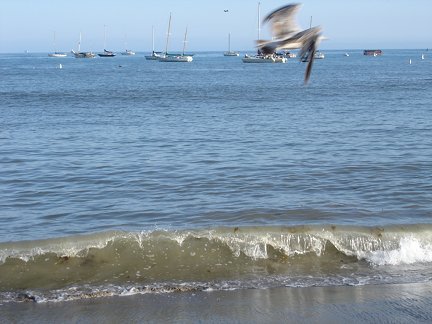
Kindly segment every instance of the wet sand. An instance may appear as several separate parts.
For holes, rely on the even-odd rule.
[[[237,323],[380,323],[386,322],[395,323],[421,323],[432,322],[432,283],[423,283],[419,284],[407,284],[346,287],[276,288],[275,289],[202,292],[191,292],[110,297],[53,303],[8,303],[0,306],[0,323],[143,323],[147,322],[170,323],[222,322]]]

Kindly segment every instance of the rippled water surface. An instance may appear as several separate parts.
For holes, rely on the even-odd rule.
[[[292,58],[287,64],[244,64],[239,57],[223,57],[221,53],[198,53],[191,64],[172,64],[144,60],[145,56],[85,59],[52,59],[43,54],[0,54],[0,303],[25,300],[56,301],[140,293],[327,286],[427,283],[431,281],[432,239],[432,56],[419,50],[389,50],[381,57],[364,57],[361,51],[351,51],[348,58],[340,51],[327,51],[325,59],[316,61],[310,84],[303,86],[304,64]]]
[[[432,206],[432,56],[421,59],[421,51],[388,51],[381,57],[364,57],[359,50],[346,58],[341,51],[328,52],[325,59],[316,62],[310,86],[302,86],[305,65],[292,58],[287,64],[243,64],[239,58],[226,58],[217,53],[199,53],[191,64],[170,64],[144,60],[143,56],[87,60],[49,58],[42,54],[0,56],[1,85],[0,90],[0,241],[43,238],[115,229],[144,230],[152,227],[173,228],[191,228],[218,225],[288,225],[322,223],[369,225],[430,222]]]

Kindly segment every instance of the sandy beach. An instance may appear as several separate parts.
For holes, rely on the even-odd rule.
[[[189,293],[153,294],[101,298],[53,303],[9,303],[1,306],[0,322],[7,323],[139,323],[147,322],[176,323],[210,322],[249,323],[366,323],[419,323],[432,321],[432,283],[421,283],[417,284],[328,287],[259,289]]]

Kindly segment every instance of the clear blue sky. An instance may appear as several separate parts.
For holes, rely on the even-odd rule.
[[[151,51],[151,28],[155,26],[155,38],[156,50],[164,50],[169,14],[173,14],[170,45],[170,49],[175,50],[181,49],[185,29],[188,25],[188,49],[192,51],[209,50],[226,50],[228,33],[231,32],[231,46],[233,50],[249,50],[254,48],[254,41],[257,36],[257,1],[245,0],[166,0],[162,1],[138,0],[0,0],[0,52],[20,52],[27,50],[34,52],[47,52],[54,51],[53,36],[55,30],[57,50],[68,51],[76,47],[80,32],[82,32],[82,50],[103,51],[104,35],[104,24],[107,31],[107,48],[118,51],[125,49],[125,40],[127,40],[127,47],[137,51]],[[308,27],[311,15],[313,18],[313,25],[321,25],[328,39],[321,44],[321,49],[405,48],[432,48],[432,0],[311,0],[297,1],[261,0],[261,15],[288,3],[299,2],[303,4],[298,16],[298,21],[302,27]],[[268,37],[268,27],[263,25],[262,38]]]

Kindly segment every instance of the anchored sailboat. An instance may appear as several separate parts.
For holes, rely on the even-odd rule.
[[[161,52],[155,52],[154,37],[154,28],[152,25],[152,51],[151,55],[147,55],[144,57],[148,60],[158,60],[162,57]]]
[[[126,42],[127,37],[125,35],[125,46],[126,50],[123,52],[121,52],[122,55],[131,56],[135,55],[136,53],[134,51],[127,49],[127,40]]]
[[[184,39],[183,51],[182,54],[168,54],[168,48],[170,32],[171,24],[171,12],[170,15],[168,27],[167,39],[166,44],[165,55],[158,60],[161,62],[190,62],[194,61],[192,55],[187,55],[186,56],[185,51],[187,40],[187,27],[186,29]]]
[[[246,54],[241,60],[245,63],[286,63],[287,59],[286,57],[277,55],[275,53],[268,55],[263,55],[258,49],[258,53],[255,55],[250,55]],[[260,2],[258,2],[258,40],[260,40],[261,23],[260,20]]]
[[[228,51],[226,52],[224,52],[224,56],[239,56],[239,53],[234,51],[231,51],[231,33],[229,33],[228,36]]]
[[[106,25],[104,25],[104,51],[103,53],[99,53],[97,54],[101,57],[114,57],[117,55],[113,52],[108,50],[106,50]]]
[[[56,48],[56,32],[54,32],[54,41],[53,39],[54,49],[55,51],[53,53],[49,53],[48,56],[51,57],[67,57],[67,54],[66,53],[58,52]]]
[[[81,52],[81,39],[82,37],[80,32],[78,47],[78,51],[76,53],[74,50],[70,51],[74,54],[75,58],[94,58],[96,55],[94,53],[90,52]]]

